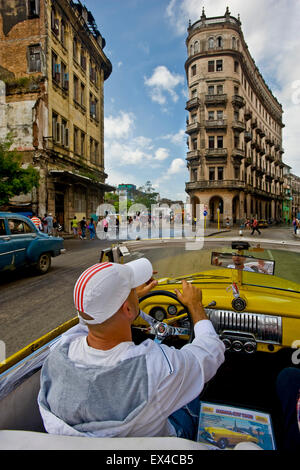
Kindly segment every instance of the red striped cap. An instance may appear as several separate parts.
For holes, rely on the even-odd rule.
[[[74,304],[80,318],[82,318],[80,314],[85,313],[94,319],[88,320],[83,319],[85,323],[92,324],[100,324],[116,313],[128,297],[132,289],[141,285],[148,281],[152,277],[153,269],[149,260],[145,258],[140,259],[124,264],[112,263],[108,262],[95,264],[84,271],[79,277],[74,288]]]

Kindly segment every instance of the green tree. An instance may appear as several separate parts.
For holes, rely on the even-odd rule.
[[[10,199],[21,194],[26,194],[31,191],[34,187],[38,187],[39,181],[39,172],[30,165],[26,168],[22,168],[22,155],[15,151],[10,150],[12,143],[11,135],[9,135],[4,139],[0,141],[0,207],[8,204]]]
[[[152,185],[151,181],[148,180],[145,184],[145,185],[138,188],[139,191],[143,192],[143,194],[139,194],[135,196],[134,201],[134,203],[137,203],[142,204],[148,208],[149,209],[151,209],[151,206],[157,203],[159,193],[155,191],[154,187]]]

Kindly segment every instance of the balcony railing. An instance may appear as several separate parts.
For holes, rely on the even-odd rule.
[[[205,152],[207,157],[226,157],[227,155],[227,148],[207,148]]]
[[[186,189],[188,190],[205,189],[216,188],[220,189],[224,188],[228,189],[230,188],[234,189],[239,188],[245,188],[247,184],[243,181],[237,180],[215,180],[209,181],[205,181],[187,182],[186,185]]]
[[[187,126],[186,133],[190,135],[191,134],[195,133],[195,132],[199,131],[200,127],[200,123],[198,122],[194,122],[190,123],[187,123]]]
[[[245,131],[245,123],[241,121],[237,120],[234,120],[232,124],[233,129],[238,130],[236,131],[241,132]]]
[[[195,97],[187,101],[186,106],[186,108],[184,109],[189,110],[195,108],[196,108],[200,105],[200,101],[198,97]]]
[[[238,95],[233,95],[232,99],[232,103],[233,105],[241,108],[241,107],[245,106],[245,100],[242,96]]]
[[[227,127],[227,120],[225,119],[218,119],[216,120],[210,119],[205,121],[205,125],[206,129],[226,129]]]
[[[192,150],[187,153],[187,155],[186,159],[189,160],[194,160],[199,159],[200,155],[200,151],[198,150]]]
[[[248,131],[245,131],[244,138],[246,142],[248,142],[252,140],[252,133]]]
[[[227,101],[227,94],[209,94],[205,96],[205,103],[207,106],[214,105],[226,105]]]
[[[250,120],[252,117],[252,111],[248,109],[246,110],[245,111],[244,116],[246,121]]]

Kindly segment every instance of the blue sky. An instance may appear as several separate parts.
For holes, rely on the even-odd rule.
[[[149,179],[161,196],[186,201],[185,182],[189,180],[185,160],[187,151],[185,130],[187,113],[185,109],[187,98],[187,87],[184,66],[187,57],[185,43],[189,18],[193,23],[200,17],[203,5],[207,16],[219,16],[224,14],[228,4],[232,15],[236,17],[240,14],[244,35],[250,51],[267,83],[283,106],[285,127],[283,146],[285,150],[284,161],[291,166],[293,172],[300,175],[300,168],[298,147],[300,99],[300,63],[295,60],[299,42],[300,20],[300,2],[296,0],[254,0],[247,2],[240,0],[225,1],[221,0],[117,0],[84,0],[84,4],[93,14],[99,29],[106,41],[105,53],[112,62],[113,70],[104,87],[105,143],[105,168],[108,175],[107,182],[116,185],[120,183],[131,183],[141,186]]]

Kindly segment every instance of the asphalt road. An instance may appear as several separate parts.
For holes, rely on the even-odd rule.
[[[66,253],[52,260],[51,270],[45,275],[34,275],[31,270],[24,270],[3,275],[0,279],[0,340],[5,341],[6,351],[6,357],[8,357],[38,338],[76,315],[73,302],[73,289],[78,276],[89,266],[98,262],[101,249],[110,246],[111,242],[98,240],[82,240],[66,239],[65,243]],[[186,250],[185,240],[181,240],[169,242],[160,240],[150,242],[145,241],[131,242],[131,249],[144,254],[151,260],[154,270],[158,271],[157,277],[173,276],[188,274],[206,269],[211,269],[209,250],[219,247],[230,246],[230,238],[238,235],[238,231],[227,232],[213,235],[213,231],[207,232],[204,246],[202,251]],[[268,245],[268,256],[274,259],[279,270],[278,274],[297,282],[300,278],[300,240],[294,240],[291,230],[278,228],[263,230],[261,236],[256,235],[252,238],[253,242],[265,242],[271,238],[283,243],[281,247]]]
[[[28,269],[0,276],[0,340],[5,341],[6,357],[8,357],[38,338],[76,315],[73,302],[73,288],[78,277],[87,267],[98,262],[100,253],[102,248],[110,245],[110,243],[97,240],[87,240],[83,241],[77,240],[65,240],[64,246],[68,251],[64,254],[52,259],[52,267],[46,275],[37,275]]]

